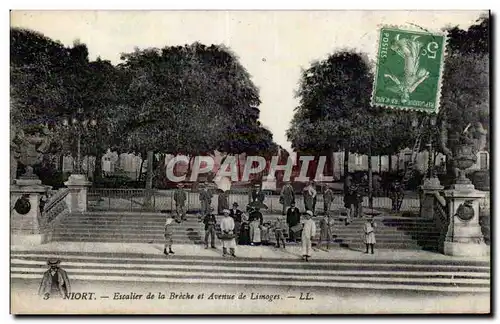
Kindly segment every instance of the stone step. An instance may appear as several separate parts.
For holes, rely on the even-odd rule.
[[[219,256],[215,257],[179,255],[179,251],[175,256],[164,257],[160,252],[154,255],[106,254],[93,253],[89,255],[80,253],[71,254],[61,253],[51,255],[46,252],[30,253],[11,253],[10,273],[12,279],[31,280],[38,281],[45,270],[46,258],[51,257],[63,258],[63,266],[73,280],[82,280],[89,283],[93,282],[114,281],[121,283],[152,282],[156,284],[166,282],[192,284],[193,282],[217,285],[233,284],[258,286],[280,286],[317,287],[361,289],[375,289],[411,291],[429,291],[458,293],[463,292],[482,292],[489,293],[491,280],[488,263],[444,260],[425,261],[421,260],[378,260],[369,255],[354,260],[313,258],[306,263],[296,259],[263,259],[243,257],[232,259],[225,259]],[[219,250],[207,250],[211,253],[221,253]]]
[[[58,234],[53,237],[53,240],[62,241],[89,241],[93,240],[98,241],[106,240],[118,241],[126,239],[127,241],[136,240],[144,243],[148,243],[152,241],[163,242],[163,237],[160,235],[132,236],[123,236],[95,235],[78,235],[78,236],[66,234]],[[423,240],[418,242],[403,240],[385,240],[377,238],[377,246],[399,245],[412,246],[437,246],[437,241],[433,240]],[[204,240],[204,235],[196,235],[177,236],[173,236],[172,238],[177,245],[183,242],[191,242],[197,240]],[[332,242],[341,243],[349,243],[364,244],[363,238],[333,238]],[[275,243],[275,239],[273,237],[269,242]],[[315,242],[319,241],[316,237]]]
[[[69,233],[83,233],[88,232],[97,233],[101,233],[105,232],[115,234],[119,231],[120,233],[125,234],[143,233],[145,234],[150,233],[163,234],[164,230],[163,227],[150,227],[146,228],[138,227],[130,227],[94,228],[90,228],[83,226],[76,227],[57,228],[56,233],[68,232]],[[426,237],[435,238],[439,237],[439,233],[415,233],[393,232],[376,231],[376,237],[398,238],[410,239],[414,237]],[[196,232],[199,233],[205,233],[204,228],[178,228],[174,229],[174,234],[180,234]],[[364,235],[362,231],[333,231],[333,235],[342,236],[360,236]],[[319,232],[318,230],[317,236],[319,236]],[[273,231],[270,232],[274,235]]]

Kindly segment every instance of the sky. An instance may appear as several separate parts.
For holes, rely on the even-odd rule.
[[[115,64],[120,62],[120,54],[133,51],[135,47],[143,48],[190,44],[196,41],[206,44],[224,44],[232,49],[252,76],[252,80],[259,89],[262,103],[260,107],[260,121],[272,131],[274,140],[288,150],[292,148],[287,140],[285,133],[288,128],[298,102],[295,94],[302,69],[307,69],[313,61],[325,59],[330,53],[343,49],[353,49],[366,53],[370,59],[375,59],[378,42],[378,30],[383,24],[405,27],[416,25],[428,30],[439,30],[447,26],[458,26],[465,29],[476,21],[484,11],[343,11],[12,11],[11,16],[11,26],[27,28],[37,31],[68,46],[78,39],[89,47],[90,60],[100,57]]]

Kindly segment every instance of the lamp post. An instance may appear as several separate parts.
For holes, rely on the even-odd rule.
[[[82,174],[82,168],[81,145],[81,141],[82,133],[88,131],[91,127],[94,128],[97,124],[97,119],[88,119],[82,116],[81,117],[80,110],[78,115],[71,118],[71,122],[67,118],[63,119],[63,124],[67,129],[72,129],[76,132],[77,150],[76,163],[74,173],[77,174]]]

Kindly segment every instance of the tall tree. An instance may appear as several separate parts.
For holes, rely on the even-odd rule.
[[[440,131],[440,145],[439,150],[447,156],[448,175],[454,176],[454,169],[453,152],[460,143],[460,135],[470,123],[479,129],[483,128],[487,131],[489,127],[489,111],[490,107],[489,98],[489,17],[485,16],[478,19],[477,23],[471,26],[466,30],[462,30],[457,27],[448,29],[449,39],[443,79],[441,103],[441,108],[438,118],[438,124]],[[489,146],[488,136],[486,146]]]
[[[373,76],[366,55],[353,51],[341,51],[332,54],[325,60],[313,63],[311,67],[303,72],[301,78],[297,95],[300,99],[300,103],[297,108],[290,127],[287,131],[287,137],[292,143],[292,147],[301,153],[316,154],[326,154],[330,157],[332,151],[345,150],[344,175],[348,174],[348,158],[350,152],[365,154],[372,155],[385,154],[405,144],[409,137],[404,127],[399,127],[400,134],[395,133],[394,129],[402,120],[402,116],[394,112],[370,106]]]
[[[208,46],[196,43],[190,45],[141,50],[123,55],[124,63],[119,66],[129,77],[130,82],[127,88],[127,108],[134,113],[123,125],[123,133],[126,139],[123,149],[143,153],[149,151],[191,155],[210,154],[217,150],[229,153],[253,152],[269,147],[272,142],[272,135],[258,124],[259,111],[257,107],[260,103],[257,89],[250,79],[250,75],[238,61],[237,57],[227,47],[214,45]]]

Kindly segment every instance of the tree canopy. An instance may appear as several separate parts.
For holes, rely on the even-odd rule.
[[[88,47],[78,41],[68,47],[37,32],[18,28],[11,28],[11,123],[16,127],[24,128],[28,125],[48,124],[52,131],[57,153],[76,155],[76,129],[70,123],[75,118],[86,125],[81,137],[82,154],[101,156],[108,148],[121,152],[131,152],[140,153],[144,159],[146,151],[189,155],[210,154],[217,150],[229,153],[262,154],[277,150],[272,138],[272,133],[259,123],[259,94],[248,73],[231,50],[222,45],[207,46],[199,43],[181,46],[168,46],[161,49],[145,49],[123,54],[121,63],[115,66],[108,61],[98,58],[94,61],[90,61]],[[97,126],[91,126],[90,120],[97,120]],[[63,120],[69,121],[69,125],[64,125]]]
[[[161,49],[151,48],[121,55],[124,62],[119,66],[128,76],[129,81],[126,94],[127,109],[134,113],[124,115],[132,118],[124,122],[124,132],[128,135],[124,145],[130,150],[143,152],[149,150],[179,153],[191,155],[212,153],[216,150],[232,153],[253,153],[257,151],[270,149],[273,145],[271,133],[258,123],[260,102],[257,88],[252,82],[248,73],[229,49],[221,45],[206,46],[198,42],[190,45],[165,47]]]
[[[479,122],[487,131],[489,127],[489,111],[490,107],[489,98],[489,17],[485,16],[478,19],[477,23],[471,26],[466,30],[462,30],[457,27],[447,29],[449,37],[447,56],[445,60],[445,69],[443,77],[441,104],[441,109],[438,117],[441,134],[440,138],[441,144],[440,150],[450,157],[454,148],[458,143],[459,134],[463,132],[469,123],[473,125]]]
[[[367,57],[363,54],[352,51],[339,51],[328,56],[326,60],[313,63],[310,68],[302,72],[297,96],[301,99],[297,108],[290,127],[287,132],[287,137],[292,143],[292,147],[301,153],[322,153],[327,150],[336,151],[348,148],[350,151],[365,154],[371,149],[372,154],[384,154],[391,153],[405,146],[410,137],[403,122],[408,119],[407,115],[370,106],[373,77]],[[395,137],[395,127],[403,135],[398,138]]]

